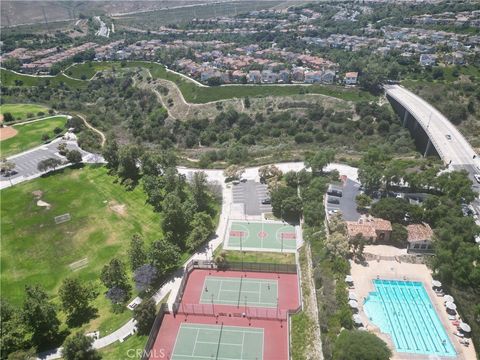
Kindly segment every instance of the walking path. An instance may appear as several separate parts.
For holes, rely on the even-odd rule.
[[[177,167],[179,173],[184,174],[187,178],[197,171],[202,171],[206,173],[209,182],[218,182],[222,187],[222,208],[217,228],[214,237],[204,246],[194,254],[185,262],[183,267],[177,270],[158,290],[153,296],[153,298],[157,304],[169,293],[170,293],[167,303],[170,309],[175,299],[184,273],[184,266],[192,260],[196,259],[207,260],[212,260],[214,251],[223,242],[223,238],[226,231],[229,216],[233,202],[233,198],[231,185],[226,185],[223,170],[197,169],[191,169],[184,167]],[[135,320],[131,319],[117,330],[106,336],[95,340],[92,346],[96,349],[100,349],[112,344],[116,341],[122,341],[127,337],[135,333]],[[349,176],[354,175],[356,179],[357,169],[346,165],[338,164],[330,164],[326,169],[331,170],[336,169],[342,174]],[[303,162],[291,162],[274,164],[284,172],[302,170],[305,166]],[[48,352],[40,354],[38,358],[48,360],[61,358],[61,347]],[[258,171],[259,167],[247,168],[242,177],[248,180],[258,180]]]

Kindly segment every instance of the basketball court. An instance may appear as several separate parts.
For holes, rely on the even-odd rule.
[[[273,279],[252,279],[244,277],[236,278],[208,276],[205,279],[202,293],[200,299],[200,304],[211,304],[239,306],[266,307],[272,308],[277,307],[278,291],[278,281]]]
[[[260,328],[233,326],[218,324],[182,323],[176,337],[173,353],[171,357],[172,360],[213,359],[223,360],[242,359],[263,359],[264,335],[264,329]]]
[[[296,241],[297,239],[295,227],[286,223],[266,221],[256,222],[258,221],[232,221],[229,225],[224,247],[225,249],[230,250],[263,251],[286,252],[295,252],[297,245]]]

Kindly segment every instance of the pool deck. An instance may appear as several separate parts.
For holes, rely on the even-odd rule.
[[[426,265],[420,264],[401,263],[394,261],[375,260],[367,262],[367,266],[350,261],[351,267],[351,275],[355,285],[352,291],[358,296],[359,302],[359,314],[368,330],[374,333],[385,341],[391,347],[393,354],[392,360],[428,359],[445,360],[450,360],[454,359],[465,360],[477,359],[472,341],[470,339],[470,347],[465,347],[459,343],[459,338],[453,335],[457,328],[448,319],[442,297],[438,297],[433,291],[431,285],[432,279],[431,272]],[[401,353],[395,351],[395,347],[389,335],[381,332],[379,328],[369,321],[363,310],[364,298],[368,297],[369,293],[375,290],[372,280],[376,279],[378,275],[379,279],[390,280],[397,280],[418,281],[422,282],[437,313],[458,355],[456,357],[436,356],[430,356],[422,354]]]

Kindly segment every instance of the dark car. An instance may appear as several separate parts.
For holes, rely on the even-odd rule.
[[[327,198],[327,202],[331,204],[338,204],[336,205],[340,204],[340,201],[338,197],[336,197],[328,196]]]
[[[270,198],[266,198],[262,200],[261,203],[265,205],[267,205],[271,204],[271,200]]]

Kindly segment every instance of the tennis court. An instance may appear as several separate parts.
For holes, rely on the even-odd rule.
[[[241,359],[263,360],[264,334],[264,329],[260,328],[229,326],[205,324],[181,323],[175,342],[173,353],[171,360],[211,359],[226,360]]]
[[[219,305],[245,306],[262,307],[277,307],[278,293],[278,281],[271,279],[250,279],[242,276],[238,278],[228,277],[224,277],[206,276],[200,299],[200,304],[209,304],[213,303]]]
[[[251,222],[232,221],[230,226],[226,241],[225,249],[247,250],[254,251],[262,251],[266,250],[284,252],[296,252],[296,236],[295,227],[288,224],[276,222]]]

